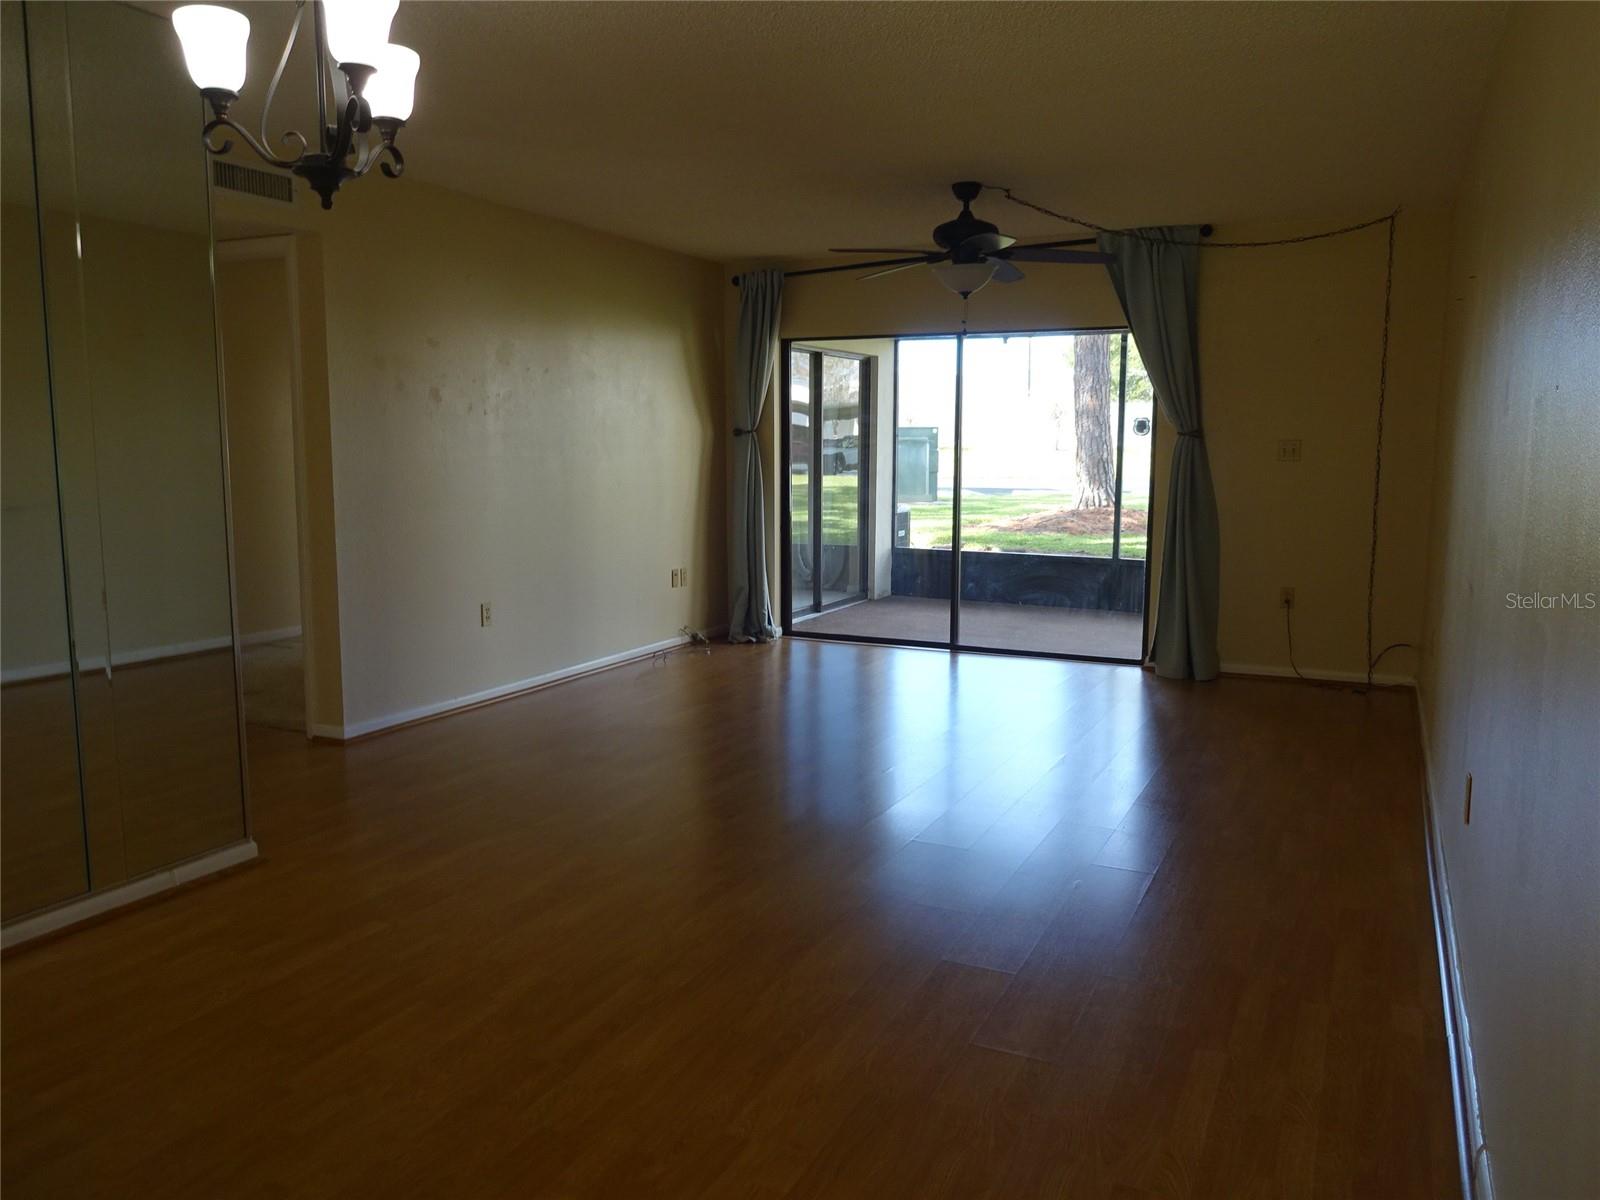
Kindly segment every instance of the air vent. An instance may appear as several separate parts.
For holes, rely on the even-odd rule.
[[[286,203],[293,203],[292,178],[288,175],[242,166],[231,162],[214,160],[212,164],[213,170],[213,183],[217,187]]]

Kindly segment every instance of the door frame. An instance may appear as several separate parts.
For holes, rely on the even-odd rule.
[[[1121,334],[1131,343],[1131,327],[1123,325],[971,331],[958,329],[908,333],[863,333],[783,338],[780,342],[781,363],[780,394],[783,411],[779,452],[781,518],[780,523],[782,592],[781,625],[785,635],[820,640],[1033,658],[1143,666],[1151,654],[1151,597],[1153,534],[1149,514],[1156,512],[1160,482],[1154,466],[1160,422],[1160,403],[1152,405],[1150,440],[1150,492],[1147,510],[1146,556],[1144,560],[1140,650],[1138,658],[1117,657],[970,645],[951,637],[943,641],[804,631],[794,620],[790,579],[791,550],[790,525],[789,352],[792,347],[844,341],[890,341],[894,348],[895,386],[890,428],[898,430],[900,341],[1052,335]],[[1126,354],[1119,366],[1117,413],[1118,451],[1115,540],[1120,551],[1123,462],[1125,456]],[[959,498],[952,510],[952,610],[959,604]],[[897,455],[891,454],[891,497],[896,496]],[[954,449],[959,463],[961,449],[958,443]],[[959,410],[955,415],[957,429],[961,425]],[[957,389],[956,402],[958,410],[962,399]]]
[[[813,598],[811,608],[799,615],[801,620],[859,602],[870,595],[869,577],[871,488],[860,485],[868,478],[874,447],[871,424],[874,403],[872,366],[877,356],[809,344],[826,339],[789,339],[780,341],[780,398],[781,408],[779,469],[780,527],[780,611],[782,627],[788,633],[796,626],[792,578],[793,567],[791,434],[792,425],[791,354],[797,350],[811,355],[813,454],[808,469],[808,524],[813,546]],[[825,355],[856,361],[858,370],[860,403],[857,476],[858,570],[862,593],[823,605],[820,569],[822,538],[822,385],[821,360]]]
[[[295,237],[289,234],[214,240],[213,290],[217,329],[219,390],[226,396],[220,289],[215,286],[216,264],[274,260],[282,265],[287,302],[286,309],[280,316],[286,324],[290,358],[289,368],[298,579],[298,592],[302,655],[302,680],[306,738],[316,737],[315,683],[322,660],[311,612],[315,593],[306,444],[306,418],[302,382],[301,315]],[[246,639],[239,623],[235,596],[234,623],[241,731],[246,723],[243,691],[243,650]],[[231,563],[233,538],[231,475],[228,484],[228,533]],[[224,404],[222,439],[225,457],[229,446],[226,411]]]

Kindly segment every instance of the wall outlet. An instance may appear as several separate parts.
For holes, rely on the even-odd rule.
[[[1300,462],[1302,457],[1302,446],[1301,439],[1280,439],[1277,445],[1276,460],[1280,462]]]
[[[1473,779],[1469,771],[1466,776],[1463,820],[1465,825],[1470,825],[1471,815]]]
[[[1282,586],[1280,589],[1280,605],[1284,607],[1293,608],[1295,601],[1295,588],[1292,586]]]
[[[675,589],[681,587],[681,570],[674,568],[671,573],[671,587]]]
[[[490,602],[482,602],[480,605],[480,627],[486,628],[492,626],[492,608]]]
[[[681,567],[678,572],[680,587],[687,587],[689,576],[687,567]]]

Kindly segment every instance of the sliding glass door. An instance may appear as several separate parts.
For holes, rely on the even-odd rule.
[[[1151,431],[1148,386],[1141,365],[1133,370],[1141,389],[1134,420],[1127,419],[1131,340],[1125,332],[1092,332],[966,339],[961,466],[958,644],[976,648],[1119,659],[1140,658],[1144,632],[1144,529]]]
[[[866,599],[870,454],[871,373],[866,355],[828,349],[794,346],[787,355],[786,402],[787,563],[786,624],[797,618],[820,613]]]
[[[1125,330],[841,340],[793,344],[787,349],[787,628],[798,635],[1137,662],[1145,645],[1145,548],[1154,412],[1149,380]],[[871,391],[873,406],[854,399]]]

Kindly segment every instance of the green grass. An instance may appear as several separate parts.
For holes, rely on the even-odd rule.
[[[1073,505],[1071,493],[1033,493],[998,496],[967,492],[962,500],[962,541],[964,550],[1027,553],[1111,556],[1111,535],[999,530],[995,526],[1010,519]],[[855,545],[857,540],[858,500],[857,477],[853,475],[825,476],[822,511],[824,542],[829,545]],[[952,503],[946,500],[908,505],[913,546],[947,549],[951,544]],[[791,477],[792,535],[797,542],[809,538],[809,492],[807,475],[798,472]],[[1124,531],[1120,553],[1126,558],[1140,559],[1146,555],[1146,533]],[[1147,509],[1146,497],[1128,497],[1124,511]]]
[[[824,544],[844,546],[857,544],[859,508],[856,475],[831,475],[824,477],[822,520]],[[791,476],[791,510],[794,516],[792,537],[797,543],[809,538],[809,479],[804,473]]]
[[[997,496],[967,492],[962,497],[962,544],[964,550],[1049,554],[1111,556],[1112,535],[1000,530],[994,526],[1011,519],[1058,508],[1070,508],[1075,501],[1071,493],[1029,493],[1022,495]],[[913,545],[938,548],[951,546],[952,502],[947,500],[909,505]],[[1127,558],[1144,558],[1146,535],[1142,532],[1124,532],[1120,553]],[[1147,502],[1144,497],[1127,499],[1125,510],[1145,509]]]

